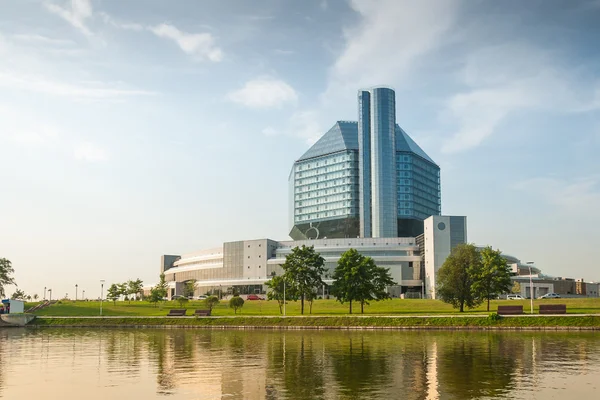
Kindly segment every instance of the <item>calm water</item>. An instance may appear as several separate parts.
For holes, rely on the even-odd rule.
[[[0,329],[0,399],[151,399],[156,398],[185,399],[447,399],[487,398],[548,399],[585,399],[600,398],[600,335],[596,333],[523,333],[435,332],[322,332],[306,331],[284,332],[256,331],[162,330]]]

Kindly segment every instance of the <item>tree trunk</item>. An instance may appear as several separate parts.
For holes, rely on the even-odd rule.
[[[361,301],[361,314],[364,314],[364,301]]]
[[[282,304],[283,303],[279,302],[279,306],[280,314],[283,314],[282,309]]]
[[[302,293],[301,298],[301,313],[303,316],[304,312],[304,293]]]
[[[464,302],[461,302],[460,305],[460,312],[464,312]]]
[[[489,313],[490,309],[490,299],[488,295],[487,302],[487,310]]]
[[[350,300],[349,307],[349,313],[352,314],[352,300]]]

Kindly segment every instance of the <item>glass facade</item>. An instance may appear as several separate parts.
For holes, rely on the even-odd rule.
[[[339,121],[300,158],[294,164],[289,178],[291,237],[295,240],[323,238],[380,237],[415,236],[423,233],[423,220],[432,215],[441,215],[440,167],[395,122],[395,92],[385,87],[359,91],[358,96],[359,122]]]

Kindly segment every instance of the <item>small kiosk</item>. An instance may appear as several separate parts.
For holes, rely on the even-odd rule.
[[[0,302],[2,303],[0,307],[0,314],[23,313],[24,313],[24,302],[19,300],[8,299],[4,299]]]

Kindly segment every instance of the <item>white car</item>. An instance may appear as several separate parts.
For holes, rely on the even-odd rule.
[[[199,295],[201,296],[197,296],[196,299],[199,300],[203,300],[207,299],[207,296],[203,295]]]
[[[509,294],[508,296],[507,294],[507,299],[510,300],[524,300],[524,299],[521,295],[517,294]]]
[[[560,298],[562,297],[558,294],[554,293],[549,293],[539,297],[538,299],[551,299]]]

